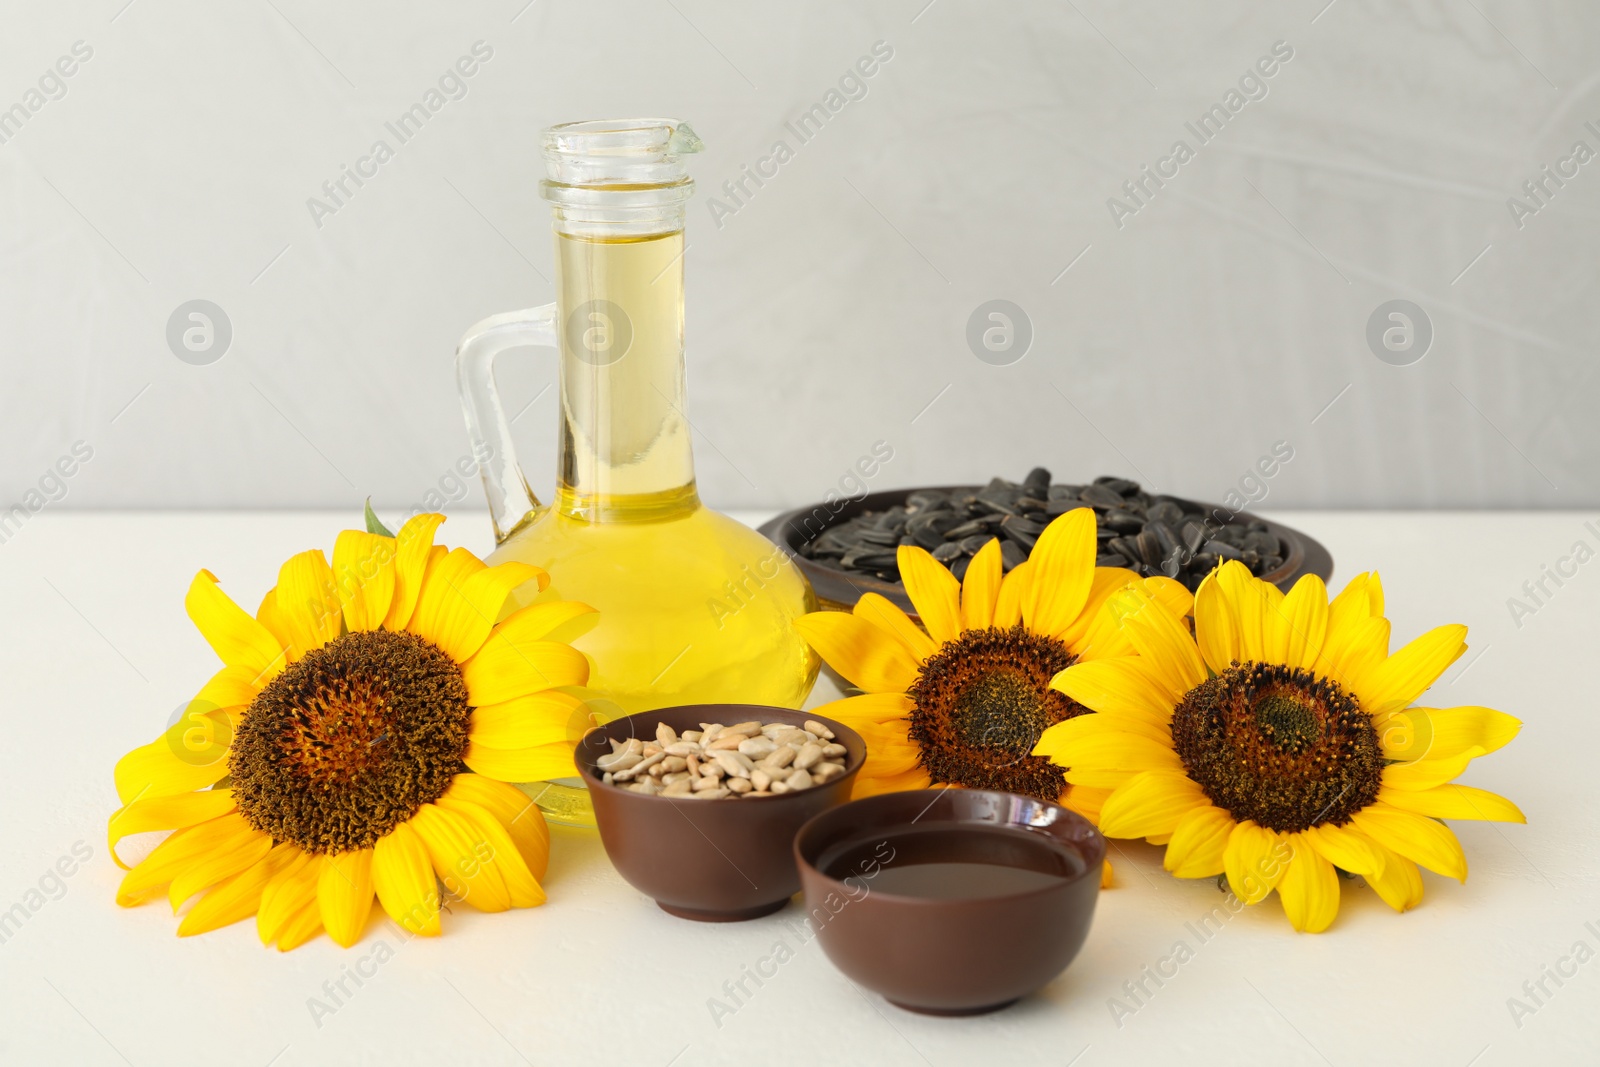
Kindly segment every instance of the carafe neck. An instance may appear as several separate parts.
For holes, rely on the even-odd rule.
[[[556,507],[567,516],[592,521],[646,521],[669,517],[698,506],[688,421],[685,416],[685,373],[683,353],[683,231],[632,237],[567,233],[558,225],[555,240],[561,359],[560,382],[560,451]]]
[[[692,187],[677,153],[699,147],[690,130],[665,125],[585,123],[546,132],[544,197],[552,202],[560,353],[560,449],[555,509],[569,517],[592,522],[659,521],[680,516],[699,507],[685,399],[684,332],[684,213]]]

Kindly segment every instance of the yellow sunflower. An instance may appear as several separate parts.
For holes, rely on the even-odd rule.
[[[1073,664],[1134,654],[1117,621],[1127,598],[1113,595],[1127,589],[1137,604],[1154,603],[1175,621],[1189,612],[1193,598],[1181,584],[1166,578],[1141,578],[1131,570],[1096,566],[1096,523],[1092,510],[1083,507],[1058,517],[1042,532],[1028,559],[1003,575],[999,540],[992,540],[973,556],[962,581],[920,547],[900,545],[897,555],[901,578],[926,632],[887,598],[865,593],[850,613],[825,611],[804,615],[796,624],[819,655],[862,692],[816,709],[856,729],[868,743],[868,755],[856,781],[855,796],[944,784],[1006,791],[1077,806],[1077,790],[1068,798],[1062,768],[1030,754],[1046,728],[1085,713],[1086,707],[1050,686],[1051,679]],[[1091,790],[1084,799],[1093,805],[1100,797]]]
[[[518,562],[489,567],[470,552],[432,544],[443,515],[415,516],[394,537],[344,530],[336,540],[331,567],[320,548],[289,558],[253,618],[224,594],[209,571],[198,572],[185,598],[189,616],[224,664],[164,736],[122,757],[114,772],[122,807],[109,821],[110,853],[127,834],[174,830],[123,878],[116,900],[130,907],[165,893],[175,911],[198,895],[179,925],[179,935],[198,934],[254,916],[262,942],[291,950],[324,929],[343,947],[360,940],[374,897],[397,923],[417,935],[439,933],[440,879],[451,896],[488,912],[540,904],[550,836],[541,812],[511,783],[575,774],[567,727],[581,702],[557,688],[587,683],[589,662],[551,632],[592,608],[566,600],[534,604],[496,623],[508,593],[527,582],[548,585],[545,572]]]
[[[1416,906],[1424,893],[1418,866],[1464,881],[1468,869],[1460,844],[1442,818],[1525,821],[1517,806],[1496,794],[1452,783],[1472,759],[1506,745],[1521,728],[1518,719],[1485,707],[1425,708],[1411,706],[1466,649],[1464,625],[1440,625],[1390,655],[1382,589],[1377,574],[1360,574],[1330,603],[1322,580],[1306,575],[1287,596],[1234,561],[1209,575],[1195,594],[1195,635],[1166,612],[1142,610],[1126,614],[1122,625],[1138,654],[1073,665],[1052,683],[1060,692],[1096,712],[1050,728],[1033,751],[1062,765],[1074,786],[1110,790],[1097,815],[1106,835],[1166,844],[1164,867],[1179,878],[1226,876],[1234,895],[1251,905],[1277,890],[1290,923],[1299,931],[1320,932],[1334,922],[1340,902],[1339,870],[1362,877],[1397,912]]]

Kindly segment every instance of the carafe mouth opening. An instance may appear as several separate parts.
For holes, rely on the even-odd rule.
[[[543,131],[542,140],[546,179],[540,186],[546,198],[559,202],[576,190],[640,191],[692,185],[683,156],[702,150],[703,144],[686,121],[663,118],[589,120],[559,124]]]

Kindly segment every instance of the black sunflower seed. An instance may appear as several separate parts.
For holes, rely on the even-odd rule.
[[[867,527],[857,530],[856,535],[858,543],[880,546],[895,545],[899,540],[900,535],[896,530],[873,527]]]
[[[1017,543],[1008,540],[1001,543],[1001,555],[1003,571],[1008,572],[1026,559],[1026,553]]]
[[[1126,502],[1120,494],[1105,486],[1097,484],[1085,487],[1078,496],[1082,502],[1091,506],[1099,508],[1121,508]]]
[[[1159,544],[1163,558],[1173,554],[1180,546],[1176,535],[1166,523],[1158,521],[1152,521],[1146,526],[1145,530],[1154,534]]]
[[[1169,497],[1151,495],[1130,479],[1103,475],[1089,484],[1051,484],[1047,468],[1033,468],[1019,483],[996,477],[980,489],[952,493],[936,489],[918,489],[907,494],[904,502],[837,522],[800,547],[801,555],[840,569],[893,582],[900,580],[894,549],[915,544],[963,575],[970,556],[997,535],[1006,571],[1024,560],[1049,522],[1078,507],[1093,507],[1097,520],[1098,565],[1124,567],[1145,575],[1163,574],[1176,579],[1192,590],[1222,560],[1239,560],[1259,576],[1282,567],[1288,549],[1263,522],[1236,522],[1234,512],[1218,507],[1206,512]]]
[[[1095,479],[1094,484],[1106,487],[1121,496],[1132,496],[1141,492],[1141,488],[1138,482],[1113,476],[1102,476]]]
[[[986,533],[997,523],[989,517],[984,517],[959,524],[944,531],[944,538],[950,540],[958,540],[975,535]]]
[[[1243,560],[1243,554],[1238,548],[1219,539],[1213,539],[1207,543],[1205,547],[1206,551],[1222,559],[1237,560]]]
[[[1026,550],[1031,550],[1045,528],[1044,524],[1015,516],[1007,516],[1000,524],[1002,532]]]
[[[1106,511],[1101,520],[1102,525],[1120,534],[1125,533],[1136,533],[1144,528],[1145,520],[1131,511],[1120,508],[1114,508]]]
[[[914,517],[907,524],[908,540],[930,551],[943,542],[943,535],[937,524],[937,516],[931,515]]]
[[[1184,514],[1183,509],[1177,504],[1169,500],[1159,500],[1149,505],[1146,511],[1147,517],[1152,521],[1164,523],[1175,527],[1182,522]]]

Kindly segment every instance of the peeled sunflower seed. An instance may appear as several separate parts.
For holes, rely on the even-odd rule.
[[[729,726],[711,723],[701,724],[702,730],[677,732],[659,723],[653,740],[611,741],[612,751],[596,761],[604,784],[650,795],[710,799],[768,796],[799,791],[842,778],[847,772],[848,748],[836,741],[834,731],[820,720],[806,720],[801,728],[788,723],[762,724],[754,720]]]

